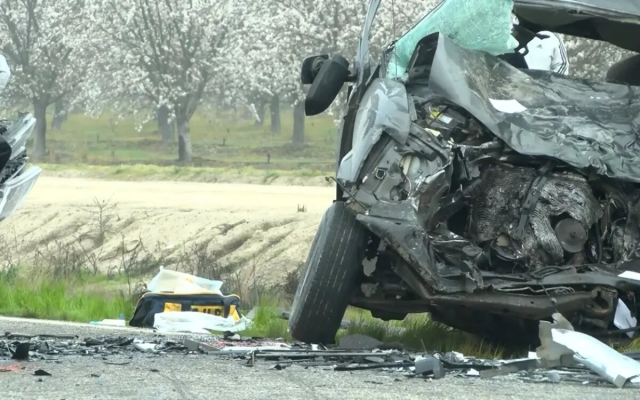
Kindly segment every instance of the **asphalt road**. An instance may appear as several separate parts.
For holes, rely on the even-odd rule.
[[[161,355],[133,353],[128,365],[106,365],[101,357],[89,356],[60,357],[58,361],[31,361],[22,363],[25,369],[15,372],[0,372],[0,398],[4,400],[15,399],[155,399],[220,399],[224,400],[297,399],[311,400],[340,399],[456,399],[582,399],[625,399],[640,398],[640,390],[619,389],[567,383],[525,383],[506,376],[485,381],[479,378],[449,377],[439,380],[408,378],[396,373],[379,371],[339,372],[314,368],[290,367],[280,371],[269,369],[273,364],[259,361],[254,367],[246,367],[242,361],[222,360],[206,355],[191,355],[176,353]],[[122,336],[125,328],[114,329],[81,324],[50,323],[0,317],[0,332],[15,332],[37,334],[74,334],[83,337]],[[133,336],[142,338],[152,336],[141,331],[125,329]],[[44,369],[53,376],[33,376],[36,369]],[[0,367],[12,362],[0,359]]]

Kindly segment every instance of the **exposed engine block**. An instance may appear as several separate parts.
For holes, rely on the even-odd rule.
[[[470,238],[477,243],[492,243],[502,257],[512,261],[518,260],[530,267],[541,265],[564,265],[567,252],[577,254],[582,252],[590,229],[603,215],[601,206],[585,178],[573,173],[549,173],[547,179],[540,187],[540,194],[535,206],[531,211],[524,232],[520,240],[514,240],[514,233],[523,212],[522,207],[530,186],[537,174],[537,169],[505,165],[492,165],[483,170],[481,176],[481,194],[473,200],[469,230]]]

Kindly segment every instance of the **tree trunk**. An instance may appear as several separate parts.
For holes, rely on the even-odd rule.
[[[58,99],[55,103],[54,108],[54,115],[52,119],[52,130],[61,130],[62,124],[66,121],[68,116],[68,112],[65,108],[64,103],[62,99]]]
[[[164,143],[173,143],[175,136],[175,123],[169,117],[170,113],[169,109],[166,105],[162,105],[157,109],[156,113],[158,129]]]
[[[33,153],[31,156],[35,159],[44,159],[46,152],[46,133],[47,129],[46,114],[47,102],[39,99],[34,99],[33,102],[34,112],[34,116],[36,119],[34,143]]]
[[[270,109],[271,113],[271,131],[273,134],[277,134],[281,133],[280,105],[279,95],[274,95],[271,99]]]
[[[253,118],[253,114],[252,111],[249,106],[244,106],[243,109],[241,119],[244,120],[250,120]]]
[[[178,130],[178,161],[183,162],[190,163],[192,160],[192,147],[190,137],[190,131],[189,122],[185,115],[178,114],[176,119]]]
[[[258,119],[255,120],[254,125],[257,126],[262,126],[264,125],[264,121],[265,111],[266,105],[264,101],[260,101],[255,104],[256,107],[256,111]]]
[[[304,101],[299,101],[294,107],[293,124],[293,132],[292,143],[295,145],[303,145],[305,140],[305,120]]]

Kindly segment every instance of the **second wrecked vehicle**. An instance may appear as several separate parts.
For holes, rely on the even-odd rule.
[[[564,314],[578,330],[594,335],[635,334],[640,288],[640,88],[632,86],[640,71],[640,62],[632,58],[610,68],[607,82],[593,82],[544,71],[519,69],[498,58],[534,37],[525,33],[546,30],[608,42],[631,51],[640,51],[640,24],[640,6],[635,2],[612,2],[601,0],[516,0],[446,0],[384,51],[379,62],[371,63],[368,37],[381,0],[371,0],[354,66],[339,56],[314,56],[303,63],[302,82],[311,85],[305,105],[309,116],[326,111],[345,82],[350,82],[347,108],[340,135],[335,201],[322,218],[299,282],[289,324],[291,336],[304,342],[332,342],[348,304],[372,311],[372,315],[385,320],[402,319],[409,313],[430,312],[432,319],[466,331],[508,341],[537,341],[537,320],[548,319],[556,312]],[[510,18],[513,9],[520,22],[520,35],[512,36]],[[492,16],[484,24],[470,23],[479,14]]]
[[[0,221],[4,220],[18,210],[34,186],[42,171],[41,167],[33,166],[28,166],[28,159],[26,149],[26,144],[35,127],[36,119],[29,113],[19,113],[15,119],[0,121]]]
[[[26,149],[27,141],[31,136],[36,124],[36,119],[29,113],[18,113],[17,119],[9,120],[0,120],[0,221],[4,220],[13,214],[22,204],[42,172],[41,168],[34,166],[28,167],[28,159]],[[11,78],[11,72],[5,57],[0,53],[0,92],[5,88]]]

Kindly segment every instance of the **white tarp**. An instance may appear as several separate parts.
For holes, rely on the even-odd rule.
[[[240,332],[245,330],[251,325],[252,321],[245,317],[241,317],[237,322],[231,317],[227,318],[199,312],[188,312],[172,311],[155,314],[154,319],[154,327],[160,333],[175,332],[184,333],[207,334],[211,331],[222,332]]]
[[[219,292],[222,286],[223,282],[206,279],[189,274],[167,269],[160,267],[160,270],[147,286],[147,290],[154,292],[190,293],[195,293],[205,291]]]

